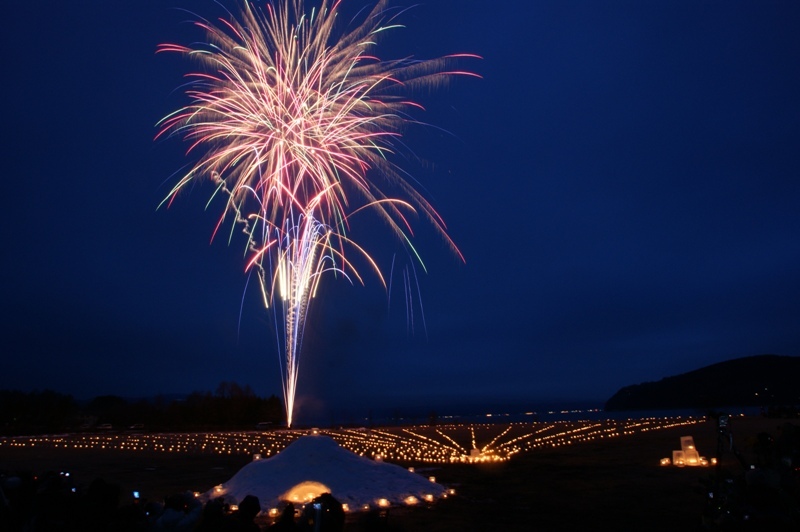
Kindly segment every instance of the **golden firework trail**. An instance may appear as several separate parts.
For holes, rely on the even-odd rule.
[[[220,18],[215,25],[203,19],[196,22],[206,35],[206,43],[195,45],[161,44],[157,52],[176,52],[197,60],[203,69],[190,74],[186,91],[191,103],[160,120],[158,137],[180,135],[189,143],[187,154],[199,153],[199,158],[168,194],[163,203],[170,204],[181,190],[197,180],[210,180],[217,185],[211,199],[219,195],[226,199],[214,235],[227,219],[247,234],[247,269],[257,272],[265,307],[279,307],[284,319],[282,373],[287,422],[291,427],[299,366],[299,355],[308,306],[324,273],[333,272],[364,284],[352,256],[366,263],[386,286],[381,270],[368,253],[348,236],[351,216],[366,209],[377,214],[415,257],[411,219],[420,216],[431,222],[460,257],[438,213],[389,160],[412,111],[420,106],[404,96],[416,87],[438,83],[455,75],[476,75],[451,68],[461,59],[475,55],[461,54],[423,61],[407,59],[384,61],[373,55],[381,32],[399,27],[386,0],[382,0],[344,32],[337,33],[340,1],[323,0],[319,7],[306,12],[302,0],[277,0],[261,4],[245,1],[237,17]],[[389,197],[387,189],[400,192]]]

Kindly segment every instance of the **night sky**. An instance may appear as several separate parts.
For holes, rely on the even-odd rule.
[[[622,386],[661,378],[732,358],[765,353],[800,355],[800,36],[800,3],[787,1],[545,1],[475,2],[431,0],[402,15],[406,28],[392,32],[379,49],[382,58],[472,52],[484,58],[462,65],[482,75],[410,95],[428,109],[414,118],[437,126],[409,128],[403,140],[414,154],[394,161],[410,173],[444,218],[466,261],[462,263],[433,231],[421,230],[416,241],[429,270],[419,278],[426,326],[415,308],[412,332],[397,281],[390,299],[376,277],[365,274],[366,287],[328,277],[309,317],[299,379],[299,413],[396,405],[604,400]],[[213,19],[225,11],[212,1],[166,0],[61,2],[16,0],[5,6],[6,22],[2,35],[3,71],[2,315],[0,388],[61,391],[83,399],[106,393],[135,397],[216,389],[221,380],[250,385],[260,396],[281,393],[274,327],[244,271],[243,242],[209,239],[220,212],[204,209],[212,187],[196,186],[167,209],[156,209],[189,159],[179,138],[154,141],[157,120],[188,102],[179,87],[195,65],[177,54],[154,54],[159,42],[191,43],[203,39],[181,7]],[[361,240],[386,269],[402,247],[387,233],[368,228]],[[345,0],[348,11],[365,2]]]

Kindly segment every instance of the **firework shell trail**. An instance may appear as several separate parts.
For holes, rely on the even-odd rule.
[[[224,197],[224,205],[213,235],[227,223],[243,230],[247,241],[246,268],[257,273],[265,306],[283,315],[282,375],[288,425],[292,422],[303,330],[308,306],[325,272],[336,272],[352,282],[364,283],[355,263],[369,267],[386,286],[377,262],[349,236],[351,216],[366,210],[376,214],[416,259],[420,258],[412,244],[412,221],[420,217],[431,223],[457,255],[461,255],[447,234],[445,224],[431,204],[406,181],[391,160],[403,128],[420,106],[405,96],[416,87],[436,84],[458,75],[476,76],[454,68],[462,59],[477,56],[460,54],[422,61],[406,59],[384,61],[376,57],[377,40],[385,31],[399,27],[387,1],[379,0],[371,10],[338,34],[340,1],[326,1],[308,11],[300,0],[276,0],[270,3],[241,2],[241,11],[213,23],[199,18],[196,23],[206,36],[205,43],[193,45],[161,44],[156,51],[181,53],[198,62],[200,69],[187,75],[186,93],[190,103],[161,119],[157,136],[180,136],[188,143],[187,154],[197,158],[161,203],[169,205],[188,184],[207,179],[217,185],[211,199]]]

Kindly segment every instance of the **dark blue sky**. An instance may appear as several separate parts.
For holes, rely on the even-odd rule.
[[[329,278],[309,320],[298,395],[306,411],[413,402],[424,403],[605,399],[623,385],[659,378],[731,358],[762,353],[800,355],[800,6],[795,2],[601,1],[472,2],[437,0],[412,8],[380,53],[387,58],[410,54],[426,58],[454,52],[475,52],[485,59],[465,64],[485,79],[459,79],[446,88],[412,94],[429,109],[417,117],[445,129],[410,129],[405,140],[422,161],[396,161],[421,182],[467,259],[461,264],[434,233],[417,240],[430,271],[420,281],[428,333],[408,334],[404,306],[392,304],[374,277],[362,288]],[[3,207],[2,388],[53,389],[83,397],[109,393],[131,396],[211,390],[223,379],[251,385],[259,394],[279,393],[279,369],[271,320],[252,289],[246,293],[241,246],[208,241],[219,212],[203,212],[210,189],[198,186],[168,209],[155,210],[186,160],[180,140],[153,142],[156,121],[187,101],[178,88],[191,65],[178,55],[154,55],[160,42],[190,43],[202,37],[174,7],[188,7],[204,17],[223,14],[213,1],[151,0],[123,3],[91,0],[86,2],[14,1],[7,7],[3,49]],[[386,235],[364,237],[384,265],[400,247]]]

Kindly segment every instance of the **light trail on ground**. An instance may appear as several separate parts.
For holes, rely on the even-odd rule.
[[[76,450],[106,450],[110,452],[151,452],[258,456],[263,459],[277,454],[298,438],[308,435],[324,435],[332,438],[341,446],[363,457],[403,464],[437,464],[495,462],[508,460],[516,456],[559,447],[585,444],[592,441],[623,439],[639,434],[681,426],[691,426],[707,421],[702,417],[670,417],[620,420],[535,422],[500,424],[417,425],[404,427],[373,428],[297,429],[254,431],[167,433],[83,433],[41,436],[0,437],[0,447]]]

